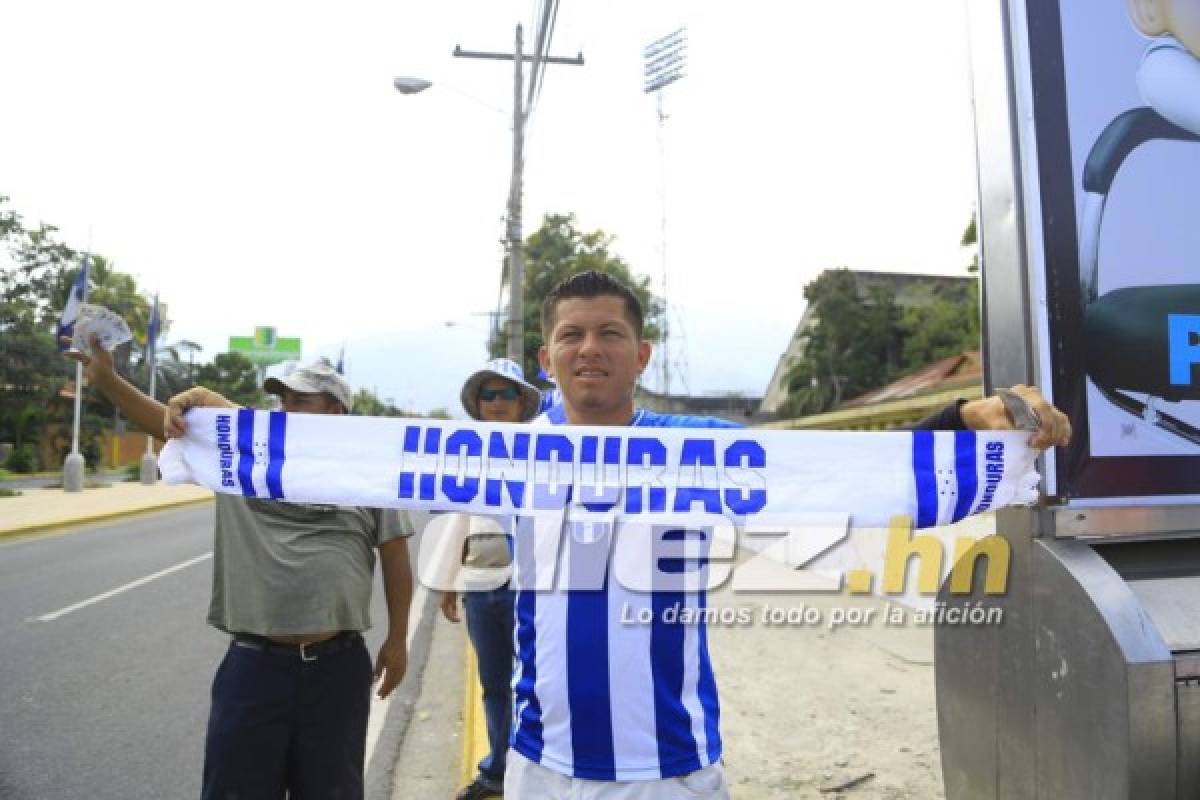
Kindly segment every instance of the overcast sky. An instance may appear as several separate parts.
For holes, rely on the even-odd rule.
[[[0,190],[28,220],[56,223],[69,244],[104,254],[169,304],[173,325],[165,340],[194,339],[211,355],[260,324],[303,339],[307,358],[346,350],[351,380],[416,409],[453,408],[462,377],[484,359],[485,312],[496,307],[511,146],[512,65],[452,58],[455,43],[474,50],[511,50],[517,21],[531,38],[535,0],[320,3],[6,0],[0,30]],[[575,212],[584,229],[603,228],[635,271],[660,277],[660,167],[654,100],[641,93],[642,46],[682,25],[689,29],[688,75],[667,90],[666,166],[669,297],[675,311],[676,391],[762,393],[803,307],[802,286],[829,266],[960,274],[970,258],[957,244],[974,206],[974,161],[964,3],[931,0],[770,1],[563,0],[551,49],[560,56],[583,52],[586,67],[551,66],[528,133],[524,229],[532,233],[545,212]],[[430,90],[407,98],[390,88],[394,74],[433,79]]]

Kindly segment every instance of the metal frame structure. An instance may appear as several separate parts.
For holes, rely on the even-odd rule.
[[[943,773],[947,800],[1066,800],[1186,798],[1200,797],[1200,508],[1189,505],[1077,507],[1059,502],[1052,482],[1041,508],[1004,510],[997,515],[997,529],[1012,547],[1008,592],[987,596],[980,585],[969,595],[953,595],[943,586],[941,603],[1002,609],[1003,625],[938,627],[935,631],[935,668]],[[1023,382],[1050,388],[1050,365],[1041,360],[1049,334],[1044,314],[1034,314],[1035,298],[1045,297],[1045,265],[1038,238],[1027,234],[1043,224],[1039,187],[1032,90],[1021,76],[1029,74],[1026,4],[1040,0],[972,0],[969,12],[979,171],[979,236],[983,266],[985,382],[988,389]],[[1056,473],[1052,455],[1043,465],[1048,476]]]
[[[657,142],[659,154],[660,182],[660,237],[659,248],[663,309],[661,339],[657,348],[660,374],[660,391],[665,396],[671,396],[670,318],[671,310],[668,293],[667,224],[667,184],[665,128],[668,117],[664,109],[664,88],[686,76],[688,42],[686,26],[648,44],[643,50],[644,74],[643,94],[655,93],[657,118]]]

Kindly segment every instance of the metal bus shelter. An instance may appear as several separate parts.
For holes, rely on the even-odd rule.
[[[943,586],[940,603],[1003,609],[1003,624],[990,626],[946,626],[935,629],[936,697],[945,792],[948,800],[1063,800],[1200,798],[1200,506],[1186,502],[1149,505],[1078,505],[1060,497],[1047,497],[1038,508],[1005,510],[997,514],[997,530],[1011,545],[1012,557],[1007,593],[987,596],[979,584],[969,595],[953,595]],[[1039,323],[1028,244],[1037,202],[1023,191],[1030,168],[1027,127],[1034,101],[1014,75],[1025,66],[1012,29],[1027,0],[972,0],[969,8],[980,189],[979,223],[984,286],[985,380],[988,390],[1018,383],[1051,385],[1038,354],[1048,327]],[[1124,157],[1141,143],[1162,135],[1182,141],[1195,138],[1137,110],[1092,153],[1095,175],[1112,177]],[[1148,388],[1109,365],[1081,366],[1105,373],[1095,384],[1120,408],[1152,422],[1144,405],[1125,408],[1117,401]],[[1133,298],[1133,307],[1102,308],[1104,324],[1137,318],[1137,306],[1159,302],[1151,291]],[[1096,263],[1087,241],[1081,254],[1085,282]],[[1093,274],[1082,292],[1085,307],[1098,301]],[[1180,428],[1172,417],[1155,423]]]

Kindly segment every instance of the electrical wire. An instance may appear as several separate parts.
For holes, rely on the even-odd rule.
[[[554,24],[556,20],[559,1],[555,0],[543,0],[541,18],[537,29],[525,109],[526,118],[532,115],[544,83],[545,66],[550,50]]]
[[[551,0],[552,10],[549,23],[544,50],[544,57],[549,57],[550,52],[559,9],[559,0]],[[533,99],[533,105],[536,105],[539,100],[542,89],[544,85],[544,76],[545,72],[544,67],[537,83],[537,92]]]

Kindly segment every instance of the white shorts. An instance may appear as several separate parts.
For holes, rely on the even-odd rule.
[[[510,748],[505,771],[504,792],[505,800],[698,800],[729,800],[730,796],[723,769],[718,763],[680,777],[634,781],[602,781],[573,778],[533,762]]]

